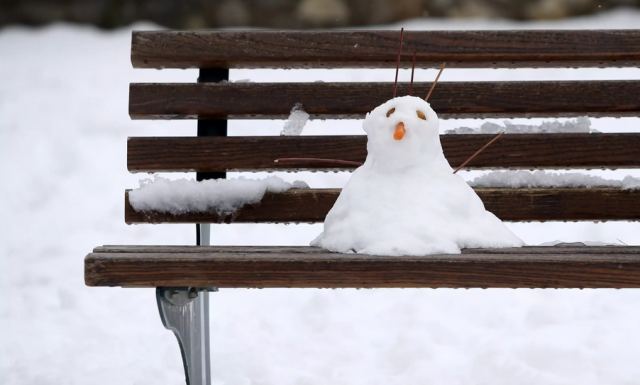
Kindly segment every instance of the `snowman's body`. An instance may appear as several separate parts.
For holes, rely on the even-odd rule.
[[[522,242],[496,217],[485,209],[483,203],[473,190],[462,178],[454,174],[443,154],[439,138],[438,118],[427,102],[417,97],[405,96],[392,99],[368,113],[363,125],[368,137],[366,162],[354,172],[325,220],[323,232],[311,244],[338,252],[353,252],[380,255],[421,255],[441,253],[460,253],[461,248],[482,247],[513,247],[522,246]]]

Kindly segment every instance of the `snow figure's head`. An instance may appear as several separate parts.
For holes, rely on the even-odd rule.
[[[376,108],[366,115],[363,126],[368,138],[367,148],[368,152],[367,161],[371,166],[392,171],[399,169],[416,166],[440,166],[442,161],[446,162],[442,152],[439,135],[438,116],[426,101],[421,98],[412,96],[403,96],[391,99]]]

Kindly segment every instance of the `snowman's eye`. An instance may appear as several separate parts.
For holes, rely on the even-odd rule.
[[[419,118],[423,120],[427,120],[426,116],[422,111],[418,110],[416,111],[418,118]]]
[[[387,111],[386,116],[387,117],[388,117],[395,112],[395,108],[391,108],[391,109]]]

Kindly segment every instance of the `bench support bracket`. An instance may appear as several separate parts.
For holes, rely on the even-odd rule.
[[[164,326],[176,335],[181,351],[187,385],[207,385],[211,384],[210,375],[209,331],[209,308],[208,291],[202,289],[188,288],[156,288],[156,296],[161,319]]]

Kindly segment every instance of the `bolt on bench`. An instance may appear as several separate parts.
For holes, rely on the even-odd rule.
[[[640,288],[640,246],[561,246],[463,250],[463,254],[416,257],[388,257],[334,253],[311,247],[209,246],[209,223],[274,222],[321,222],[339,194],[338,189],[295,189],[282,193],[267,193],[259,204],[245,206],[232,215],[219,215],[213,212],[174,215],[157,212],[137,212],[132,207],[125,192],[125,222],[130,223],[197,223],[197,246],[100,246],[85,257],[85,282],[90,286],[155,287],[162,323],[178,337],[188,384],[209,384],[208,290],[219,288],[354,288],[410,287],[451,288]],[[200,68],[197,84],[130,84],[129,115],[134,119],[197,119],[198,137],[133,137],[128,139],[127,163],[130,172],[197,172],[197,179],[224,178],[227,171],[324,169],[326,163],[275,164],[274,159],[310,157],[363,161],[366,155],[365,136],[227,137],[227,119],[286,117],[294,104],[301,103],[312,118],[359,118],[390,97],[391,83],[227,83],[230,68],[395,68],[398,34],[394,31],[330,32],[133,32],[132,63],[137,68]],[[448,67],[640,67],[640,30],[566,31],[406,31],[405,50],[417,50],[417,67],[437,67],[444,61]],[[640,116],[640,80],[603,81],[441,82],[430,101],[439,117],[606,116]],[[470,168],[640,168],[640,133],[586,134],[507,134],[470,163]],[[476,188],[487,209],[505,221],[599,221],[640,219],[640,191],[610,188]],[[441,136],[445,154],[453,168],[493,136],[477,134]],[[399,95],[407,94],[408,84],[399,83]],[[416,83],[414,88],[426,90],[430,83]]]

